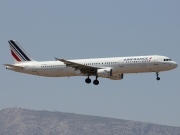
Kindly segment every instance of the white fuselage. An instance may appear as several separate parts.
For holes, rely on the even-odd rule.
[[[169,59],[168,57],[155,55],[151,55],[149,56],[141,56],[123,57],[105,58],[101,58],[85,59],[69,60],[69,61],[89,66],[93,67],[104,68],[111,68],[112,70],[112,74],[119,74],[134,73],[153,72],[157,72],[165,71],[173,69],[177,67],[177,63]],[[18,72],[20,72],[34,75],[52,77],[81,76],[87,76],[87,74],[82,74],[79,70],[75,70],[74,68],[66,66],[67,65],[60,61],[45,61],[39,62],[35,61],[32,61],[28,62],[23,62],[13,65],[24,67],[16,69],[18,68],[8,67],[8,66],[5,68]]]

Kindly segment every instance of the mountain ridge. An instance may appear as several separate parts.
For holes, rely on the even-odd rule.
[[[180,135],[180,127],[176,127],[157,124],[146,122],[142,122],[136,121],[126,120],[111,118],[106,117],[94,116],[79,114],[60,112],[40,111],[32,110],[17,108],[8,108],[0,110],[0,135],[16,134],[21,135],[25,135],[23,134],[30,135],[55,135],[59,134],[66,135],[110,135],[165,135]]]

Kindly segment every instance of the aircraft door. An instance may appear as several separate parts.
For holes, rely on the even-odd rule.
[[[120,61],[119,64],[119,73],[120,73],[124,72],[125,68],[124,65],[125,67],[125,61]]]
[[[38,73],[37,72],[37,67],[33,65],[32,68],[32,72]]]
[[[120,68],[124,68],[124,61],[120,61],[122,62],[119,62],[119,66]]]
[[[157,72],[159,69],[159,62],[158,64],[159,61],[157,57],[155,57],[154,60],[154,68]]]

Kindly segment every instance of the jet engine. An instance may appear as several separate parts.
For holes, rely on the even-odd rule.
[[[115,80],[119,80],[123,79],[124,75],[125,74],[114,74],[108,79]]]
[[[97,72],[98,77],[109,78],[112,76],[112,69],[108,68],[106,69],[98,69]]]

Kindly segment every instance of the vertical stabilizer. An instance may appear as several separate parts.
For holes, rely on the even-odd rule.
[[[20,45],[17,41],[13,40],[9,40],[8,42],[9,44],[11,53],[14,59],[15,63],[26,62],[30,61],[34,61],[31,57]]]

